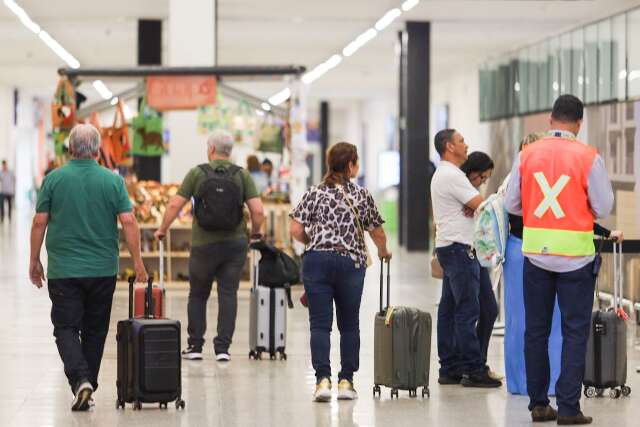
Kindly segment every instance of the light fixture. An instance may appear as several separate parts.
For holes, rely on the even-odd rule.
[[[514,90],[517,92],[519,92],[521,88],[521,86],[519,82],[516,82],[514,86]]]
[[[4,0],[5,6],[11,10],[20,20],[27,28],[36,34],[39,34],[41,30],[39,25],[32,21],[24,9],[23,9],[12,0]]]
[[[317,66],[311,71],[307,73],[302,76],[302,82],[306,84],[310,84],[330,70],[336,67],[342,60],[342,56],[338,54],[335,54],[328,59],[328,60],[321,64]]]
[[[271,105],[276,106],[286,101],[291,96],[291,92],[289,88],[285,88],[279,92],[274,95],[268,100]]]
[[[633,70],[629,72],[628,77],[628,81],[630,82],[640,78],[640,70]]]
[[[342,52],[345,57],[348,57],[352,55],[363,46],[371,40],[377,36],[378,32],[373,28],[368,29],[368,30],[361,34],[354,40],[345,47]]]
[[[409,11],[410,10],[416,6],[419,2],[419,0],[406,0],[401,6],[402,10],[405,12]]]
[[[266,113],[262,110],[256,109],[255,112],[258,116],[264,116],[265,114]]]
[[[103,99],[107,100],[112,98],[113,94],[106,86],[101,80],[96,80],[93,82],[93,86]]]
[[[400,16],[402,12],[398,8],[394,8],[389,11],[381,18],[376,22],[375,27],[376,30],[381,31],[391,24],[394,20]]]
[[[119,99],[118,97],[113,97],[111,100],[110,104],[114,106],[118,103]]]
[[[269,103],[265,102],[264,101],[261,105],[262,109],[266,111],[270,111],[271,109],[271,105]]]
[[[619,73],[618,78],[621,80],[625,80],[627,76],[627,74],[626,70],[621,70]]]

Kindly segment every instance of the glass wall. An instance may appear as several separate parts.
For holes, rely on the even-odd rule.
[[[579,97],[587,104],[592,104],[640,98],[640,8],[599,21],[521,49],[500,59],[494,60],[482,66],[479,72],[480,98],[480,119],[484,121],[550,110],[555,99],[562,94],[572,94]]]

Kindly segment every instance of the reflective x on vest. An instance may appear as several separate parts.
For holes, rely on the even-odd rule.
[[[555,185],[551,188],[543,172],[535,172],[534,176],[541,189],[544,196],[544,198],[533,214],[540,219],[546,213],[548,209],[551,209],[554,215],[558,219],[562,218],[566,215],[557,200],[559,195],[569,182],[570,177],[566,175],[561,175]]]

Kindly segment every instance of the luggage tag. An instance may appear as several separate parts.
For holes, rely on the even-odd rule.
[[[387,309],[385,320],[385,326],[389,326],[391,323],[392,316],[394,308],[390,306]]]

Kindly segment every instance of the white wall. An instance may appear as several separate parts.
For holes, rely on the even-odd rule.
[[[0,159],[7,159],[11,168],[15,166],[15,150],[11,136],[13,125],[13,89],[7,86],[0,85]]]

